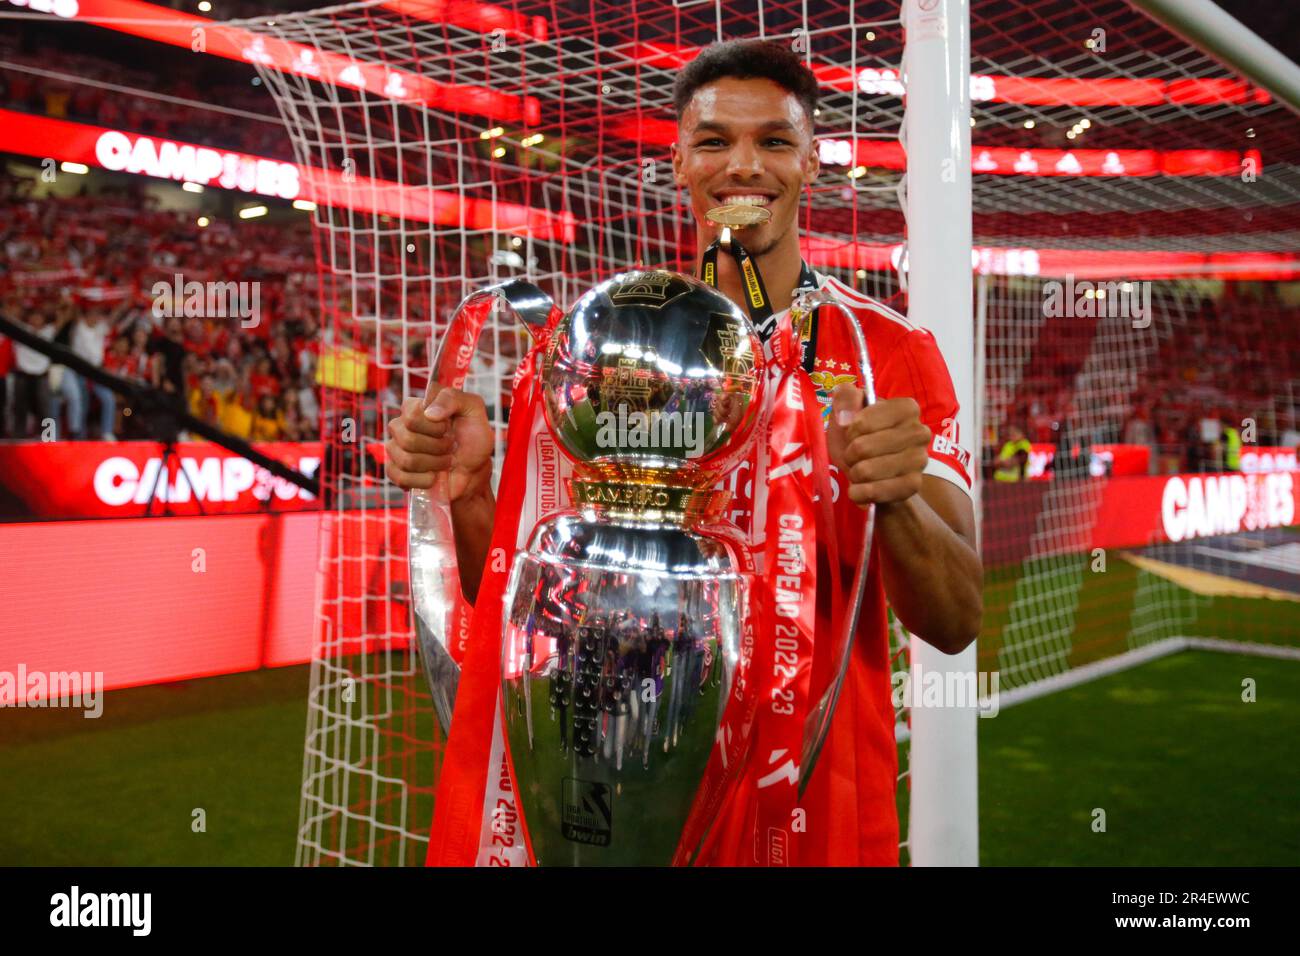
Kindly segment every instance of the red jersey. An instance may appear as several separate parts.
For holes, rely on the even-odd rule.
[[[806,831],[795,836],[793,862],[804,865],[897,865],[899,838],[895,797],[898,769],[886,602],[877,544],[874,548],[851,663],[826,742],[799,806],[806,812]],[[855,315],[863,331],[871,362],[877,399],[911,397],[919,404],[921,419],[933,432],[926,473],[945,479],[970,494],[970,454],[960,442],[956,422],[958,406],[950,375],[932,333],[911,324],[901,314],[831,278],[817,274],[818,288],[829,286],[831,293]],[[823,408],[823,423],[829,423],[831,391],[844,381],[863,387],[856,365],[856,348],[841,311],[823,306],[810,344],[815,342],[815,362],[811,376]],[[839,471],[832,465],[830,478],[842,560],[853,562],[861,545],[865,512],[847,498]],[[742,465],[724,485],[734,492],[731,517],[743,530],[750,526],[753,462]],[[749,842],[741,831],[745,800],[733,800],[719,822],[727,836],[719,843],[736,851]],[[734,862],[720,849],[718,863]]]

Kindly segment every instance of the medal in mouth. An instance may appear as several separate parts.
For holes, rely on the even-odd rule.
[[[767,197],[737,197],[732,201],[709,209],[706,213],[706,219],[720,226],[738,229],[767,222],[772,216],[771,211],[765,206],[758,203]]]

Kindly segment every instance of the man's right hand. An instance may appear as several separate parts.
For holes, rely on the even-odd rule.
[[[386,442],[386,471],[389,479],[406,490],[431,488],[438,472],[447,472],[449,479],[448,492],[451,502],[482,491],[490,486],[494,440],[493,429],[487,418],[483,400],[474,394],[432,383],[424,398],[409,398],[403,403],[400,415],[388,422],[389,438]]]

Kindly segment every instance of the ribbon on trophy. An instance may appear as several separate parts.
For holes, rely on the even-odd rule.
[[[471,631],[474,608],[465,598],[457,585],[452,596],[453,601],[451,633],[455,638],[449,642],[447,649],[456,665],[463,665]],[[452,380],[462,380],[469,372],[473,360],[475,342],[467,340],[445,351],[445,359],[436,373],[440,378],[446,377]],[[464,329],[479,329],[485,323],[494,306],[494,301],[489,298],[483,298],[466,304]],[[445,495],[447,476],[443,473],[436,479],[442,483]]]
[[[838,628],[845,617],[838,538],[832,515],[828,452],[815,389],[806,371],[814,356],[812,313],[791,309],[782,322],[775,315],[759,272],[746,251],[725,233],[706,250],[701,272],[705,282],[717,286],[717,250],[723,245],[737,258],[753,320],[772,351],[773,388],[768,391],[767,434],[760,455],[762,482],[757,485],[754,518],[764,526],[762,573],[754,590],[756,609],[737,676],[720,725],[718,740],[674,858],[675,866],[693,862],[720,865],[790,865],[794,858],[797,808],[808,720],[815,687],[828,682],[834,669],[829,652],[814,657],[816,628]],[[804,262],[796,294],[815,288],[815,277]],[[829,589],[818,590],[818,555],[824,555]]]
[[[548,343],[545,331],[534,340],[514,379],[505,458],[497,496],[496,519],[470,626],[470,633],[435,800],[435,814],[426,861],[430,866],[525,866],[532,860],[515,795],[514,775],[504,738],[500,675],[504,596],[512,559],[532,527],[536,500],[545,494],[528,495],[531,483],[545,480],[537,459],[545,426],[541,400],[540,367]],[[556,468],[550,480],[558,494],[560,472]]]
[[[761,865],[789,865],[795,856],[797,827],[795,816],[803,773],[807,724],[814,695],[816,673],[829,673],[830,641],[816,656],[814,639],[819,623],[818,609],[829,582],[831,633],[843,618],[838,539],[830,508],[829,459],[815,389],[804,370],[793,362],[778,391],[767,452],[764,569],[759,588],[762,625],[770,645],[771,681],[767,695],[760,702],[760,715],[747,778],[752,781],[753,806],[746,829],[754,838],[752,862]],[[819,554],[827,558],[823,574],[818,571]],[[787,324],[781,331],[788,334],[793,331]]]

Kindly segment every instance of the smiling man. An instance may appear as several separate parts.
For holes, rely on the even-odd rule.
[[[801,259],[797,219],[804,192],[819,176],[815,131],[817,80],[792,51],[776,43],[737,41],[708,48],[679,75],[674,92],[679,134],[672,151],[675,182],[688,190],[697,224],[697,261],[702,261],[720,229],[708,221],[709,209],[730,204],[765,206],[771,218],[736,233],[763,278],[778,320],[800,286],[824,287],[857,318],[872,359],[878,402],[865,409],[851,335],[840,310],[822,308],[801,335],[805,363],[826,409],[837,525],[856,554],[867,505],[877,505],[872,564],[849,673],[826,744],[803,798],[807,831],[795,838],[795,863],[832,865],[885,865],[897,863],[898,831],[895,803],[897,765],[885,600],[912,634],[951,654],[975,639],[982,616],[982,566],[975,545],[969,454],[962,446],[956,428],[958,406],[949,374],[933,336],[885,306],[808,267]],[[739,267],[730,255],[718,255],[718,288],[739,304],[747,301]],[[749,502],[739,495],[733,517],[747,527]],[[722,845],[745,846],[745,834],[736,832]],[[724,826],[742,827],[739,811]],[[744,862],[723,852],[717,862]]]
[[[898,825],[895,804],[897,765],[887,632],[887,606],[914,635],[951,654],[973,642],[980,626],[982,567],[975,545],[969,456],[956,432],[957,403],[948,371],[933,336],[889,308],[808,267],[801,257],[797,219],[804,192],[820,173],[814,131],[817,94],[816,78],[788,48],[768,41],[738,41],[708,47],[679,74],[674,93],[679,136],[671,151],[675,181],[688,191],[697,228],[696,263],[699,274],[721,229],[707,218],[720,206],[764,206],[771,218],[736,233],[765,284],[770,302],[755,319],[766,338],[801,287],[827,288],[859,322],[872,358],[878,402],[865,408],[850,332],[840,311],[823,307],[801,334],[804,362],[825,406],[837,522],[846,554],[857,553],[869,504],[877,508],[871,569],[846,683],[825,745],[801,802],[806,829],[792,842],[792,862],[807,865],[896,865],[898,857]],[[472,599],[490,540],[495,506],[490,487],[492,441],[481,399],[445,388],[428,400],[408,399],[400,416],[390,422],[387,467],[390,478],[404,488],[430,487],[435,470],[449,470],[456,544],[465,592]],[[757,786],[751,776],[719,820],[715,853],[704,863],[752,864],[754,835],[746,832],[746,806]],[[717,287],[744,308],[749,301],[737,262],[715,249]],[[744,481],[733,475],[733,520],[748,530],[751,505]],[[814,640],[830,642],[834,636],[818,633]]]

